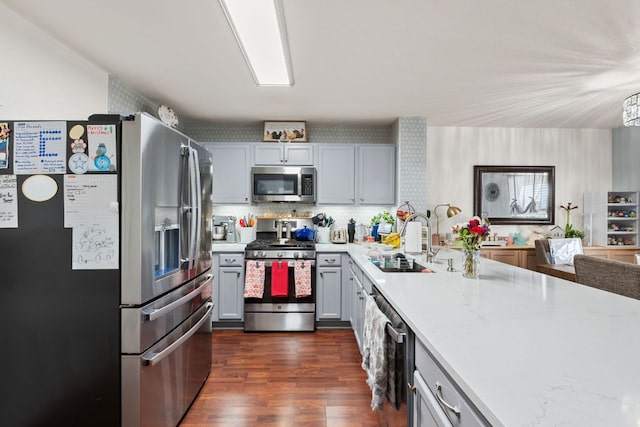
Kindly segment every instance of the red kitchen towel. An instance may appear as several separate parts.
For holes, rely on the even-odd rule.
[[[244,298],[263,298],[264,290],[265,268],[265,261],[248,261],[246,266],[245,277]]]
[[[287,261],[272,261],[271,282],[271,293],[272,297],[288,297],[288,265]]]
[[[311,269],[310,262],[300,261],[296,261],[294,269],[295,285],[295,292],[297,298],[311,296]]]

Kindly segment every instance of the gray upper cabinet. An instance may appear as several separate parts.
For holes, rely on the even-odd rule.
[[[255,166],[268,166],[272,165],[289,166],[312,166],[314,162],[314,146],[309,144],[299,143],[264,143],[264,144],[255,144],[254,161]]]
[[[395,191],[396,183],[396,168],[395,145],[363,145],[357,146],[358,154],[358,187],[357,204],[380,205],[391,205],[396,203]]]
[[[250,195],[250,168],[251,162],[250,158],[251,150],[250,152],[251,145],[246,143],[220,144],[204,143],[205,147],[212,153],[213,161],[213,183],[212,202],[214,205],[219,204],[250,204],[251,200]]]
[[[317,199],[318,204],[392,205],[396,203],[396,156],[395,145],[381,144],[360,144],[352,145],[330,144],[320,144],[318,148],[317,181],[318,194]]]
[[[318,204],[355,204],[355,149],[353,145],[328,144],[323,144],[318,146],[317,183],[317,198],[316,200]]]

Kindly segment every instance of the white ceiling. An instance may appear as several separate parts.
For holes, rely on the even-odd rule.
[[[621,126],[622,102],[625,97],[640,90],[640,8],[633,0],[394,0],[283,0],[295,81],[294,88],[256,87],[217,0],[0,0],[0,1],[152,101],[171,105],[182,120],[214,122],[254,122],[264,120],[305,120],[313,122],[355,122],[390,123],[398,116],[424,116],[430,126],[615,128]]]

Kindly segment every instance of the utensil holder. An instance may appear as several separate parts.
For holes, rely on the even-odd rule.
[[[256,239],[256,228],[254,227],[241,227],[239,228],[240,236],[240,243],[249,243]]]

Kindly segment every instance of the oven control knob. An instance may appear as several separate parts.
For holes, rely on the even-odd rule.
[[[308,257],[308,254],[305,252],[302,253],[302,258],[304,259]]]
[[[261,253],[261,257],[264,258],[268,257],[267,256],[267,252],[266,251],[262,251]]]
[[[299,254],[298,252],[294,252],[293,254],[293,258],[296,259],[298,259],[299,255]]]
[[[279,252],[278,251],[277,256],[280,260],[283,256],[284,255],[283,252]]]

